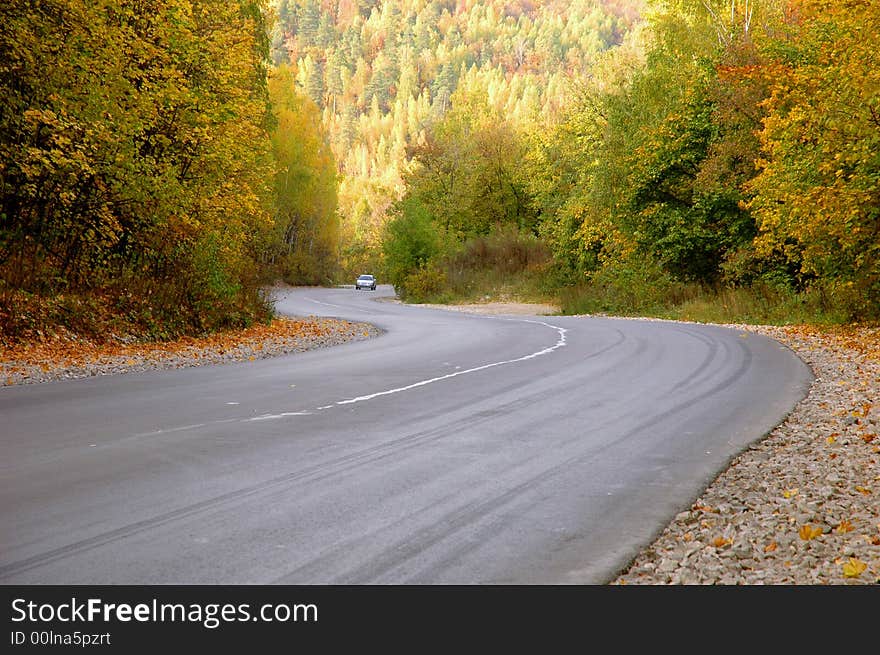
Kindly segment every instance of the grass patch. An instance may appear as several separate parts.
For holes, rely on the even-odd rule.
[[[825,294],[817,291],[796,292],[759,283],[748,287],[730,287],[712,288],[666,280],[655,280],[655,284],[648,284],[644,279],[632,285],[618,278],[612,282],[595,283],[560,290],[560,304],[563,315],[594,314],[650,317],[706,323],[736,323],[762,325],[843,325],[850,322],[852,315]]]
[[[776,325],[800,325],[804,324],[827,325],[839,325],[848,323],[849,317],[847,311],[828,306],[818,294],[792,292],[761,285],[751,287],[725,288],[718,290],[702,290],[693,297],[663,312],[666,317],[675,319],[709,323],[734,323]]]

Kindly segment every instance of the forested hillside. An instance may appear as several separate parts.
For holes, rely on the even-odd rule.
[[[494,103],[486,85],[459,85],[444,116],[432,118],[414,149],[402,200],[391,208],[383,245],[387,273],[405,296],[438,299],[496,293],[512,279],[527,282],[518,292],[559,295],[567,312],[649,313],[710,320],[790,321],[876,319],[880,312],[880,61],[871,37],[880,27],[880,4],[866,0],[829,3],[812,0],[651,0],[642,9],[641,18],[614,46],[575,66],[567,87],[574,99],[558,112],[545,110],[522,117]]]
[[[319,106],[341,171],[340,204],[343,226],[343,267],[349,274],[376,260],[390,204],[402,195],[415,148],[424,147],[429,129],[454,105],[455,93],[484,95],[486,105],[503,117],[504,124],[523,133],[555,119],[568,96],[572,80],[588,73],[601,53],[617,43],[637,19],[641,1],[587,0],[558,1],[516,0],[281,0],[273,50],[275,61],[293,64],[299,85]]]
[[[292,63],[299,85],[319,106],[340,169],[341,259],[346,276],[365,266],[378,267],[403,295],[422,299],[493,294],[511,277],[523,281],[519,293],[561,296],[567,311],[670,312],[686,316],[707,303],[733,315],[758,320],[856,320],[880,315],[878,112],[878,60],[870,35],[876,32],[880,5],[867,0],[830,3],[813,0],[649,0],[645,2],[553,1],[476,2],[467,0],[351,1],[288,0],[280,3],[272,56]]]

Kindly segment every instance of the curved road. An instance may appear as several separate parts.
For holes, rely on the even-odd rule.
[[[378,301],[393,291],[383,286],[376,293],[346,289],[298,289],[278,299],[278,310],[295,315],[325,315],[370,322],[386,330],[376,339],[253,362],[0,388],[0,584],[121,584],[602,583],[610,581],[679,511],[689,505],[738,452],[773,428],[806,392],[812,378],[806,366],[778,342],[730,329],[682,323],[575,317],[487,317]]]

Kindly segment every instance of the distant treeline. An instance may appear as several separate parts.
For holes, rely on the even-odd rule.
[[[39,328],[41,319],[84,326],[83,298],[90,311],[105,311],[152,336],[163,337],[250,323],[271,313],[258,288],[273,275],[285,275],[294,282],[328,282],[337,258],[336,167],[323,134],[318,109],[310,99],[295,92],[292,74],[284,68],[270,71],[270,17],[265,0],[214,2],[206,0],[8,0],[0,4],[0,204],[0,333],[24,336]]]

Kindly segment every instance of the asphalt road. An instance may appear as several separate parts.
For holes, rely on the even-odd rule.
[[[278,300],[278,309],[289,314],[334,316],[374,323],[386,331],[376,339],[255,362],[90,378],[0,389],[0,584],[408,584],[607,583],[746,446],[772,429],[807,391],[812,375],[803,363],[776,341],[731,329],[682,323],[575,317],[487,317],[376,301],[392,291],[382,286],[376,293],[351,289],[300,289]]]

